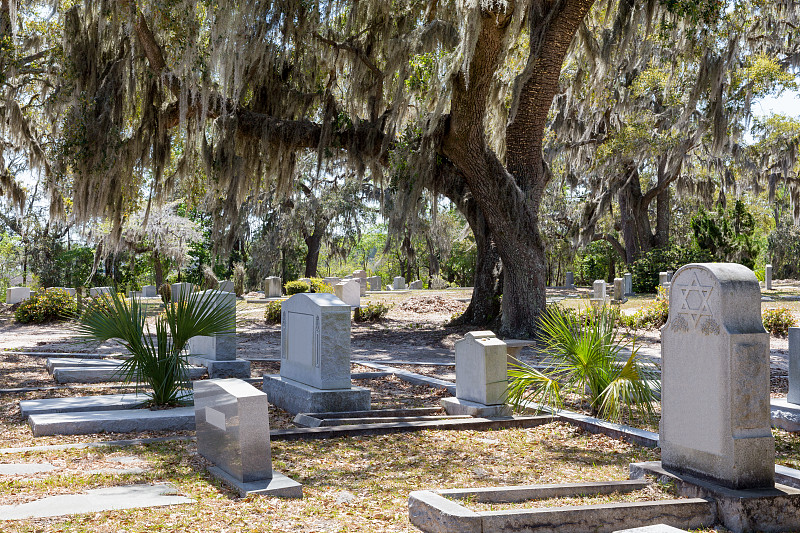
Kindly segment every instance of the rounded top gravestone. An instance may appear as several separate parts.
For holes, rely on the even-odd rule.
[[[672,278],[668,319],[662,330],[662,413],[660,433],[664,469],[708,478],[727,487],[740,489],[770,487],[774,485],[774,443],[770,428],[769,379],[769,337],[762,324],[759,283],[753,272],[742,265],[726,263],[686,264]]]

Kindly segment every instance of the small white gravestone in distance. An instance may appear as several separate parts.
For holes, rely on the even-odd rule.
[[[189,295],[194,291],[194,286],[190,283],[182,282],[180,283],[176,283],[171,285],[171,297],[172,301],[177,301],[183,292],[184,299],[188,299]]]
[[[339,282],[334,288],[334,292],[337,298],[338,298],[352,307],[360,307],[360,285],[358,281],[354,279]]]
[[[499,339],[490,331],[469,332],[455,344],[456,376],[456,398],[444,398],[441,403],[449,415],[468,414],[474,416],[511,416],[510,408],[505,404],[508,381],[507,369],[508,349],[506,343]]]
[[[659,286],[665,286],[668,282],[669,284],[669,276],[668,272],[660,272],[659,275]]]
[[[406,289],[405,277],[399,276],[398,277],[394,277],[392,287],[393,290],[402,290]]]
[[[769,336],[762,325],[759,282],[751,270],[739,264],[708,263],[687,265],[678,270],[672,281],[668,320],[662,329],[662,414],[659,438],[663,468],[672,472],[696,475],[732,489],[754,489],[774,487],[774,442],[770,427],[770,385]]]
[[[408,288],[411,290],[419,290],[423,289],[423,282],[420,280],[416,280],[410,283]]]
[[[211,474],[236,488],[243,497],[249,494],[302,498],[302,486],[272,469],[267,395],[240,379],[211,379],[193,382],[196,432],[198,453],[217,466],[208,468]]]
[[[605,299],[606,295],[606,284],[605,280],[595,280],[593,283],[593,298],[598,299]]]
[[[374,291],[381,291],[381,281],[382,281],[380,276],[374,276],[367,278],[367,281],[369,286],[369,290]]]
[[[766,290],[772,290],[772,280],[773,268],[771,264],[767,264],[765,267],[765,286]]]
[[[292,413],[369,410],[370,405],[370,390],[352,386],[350,376],[350,342],[351,306],[330,293],[298,293],[281,304],[281,360],[280,375],[265,375],[263,387],[272,404]]]
[[[360,285],[360,296],[365,296],[367,289],[367,272],[363,270],[358,270],[353,272],[352,278],[357,280]]]
[[[266,298],[276,298],[282,296],[282,286],[280,277],[271,276],[264,279],[264,290]]]
[[[236,358],[236,333],[235,326],[233,330],[213,336],[198,336],[190,338],[188,345],[190,364],[207,367],[210,378],[226,378],[230,377],[243,378],[250,378],[250,362],[245,360]],[[215,290],[206,290],[194,294],[193,298],[197,298],[200,301],[209,301],[216,307],[222,307],[235,318],[236,314],[236,297],[234,293]]]
[[[622,302],[626,299],[624,295],[624,282],[623,278],[615,278],[613,288],[613,299],[618,302]]]
[[[31,295],[31,289],[27,287],[10,287],[6,289],[6,304],[15,304],[29,299]]]
[[[155,285],[147,285],[142,287],[142,291],[141,292],[143,297],[156,297],[157,295],[157,289]]]
[[[220,281],[218,286],[216,290],[224,292],[234,293],[234,285],[232,281]]]

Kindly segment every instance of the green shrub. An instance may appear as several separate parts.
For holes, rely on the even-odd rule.
[[[620,315],[620,322],[623,326],[634,329],[656,329],[661,327],[666,323],[669,312],[669,300],[663,287],[658,287],[658,296],[653,300],[647,303],[631,315]]]
[[[265,315],[265,321],[273,323],[281,323],[281,301],[273,301],[266,304]]]
[[[57,320],[62,320],[73,318],[77,312],[77,302],[67,291],[57,288],[48,288],[36,292],[27,300],[21,302],[15,312],[15,317],[18,322],[23,323],[42,323]]]
[[[318,293],[334,293],[334,287],[326,283],[325,283],[324,279],[320,278],[311,278],[311,292]]]
[[[759,282],[764,282],[765,280],[765,269],[761,268],[762,269],[756,269],[755,268],[754,273]]]
[[[290,296],[296,294],[309,292],[311,288],[308,283],[298,280],[287,282],[285,285],[286,294]]]
[[[762,318],[765,329],[775,336],[787,336],[789,327],[795,327],[797,323],[789,308],[785,307],[779,307],[781,308],[767,309],[762,313]]]
[[[355,309],[354,316],[354,320],[357,322],[375,322],[383,319],[390,308],[390,307],[380,302],[374,303],[370,301],[365,305]]]
[[[675,271],[682,266],[690,263],[709,262],[713,260],[713,256],[706,250],[702,250],[696,247],[687,247],[673,246],[669,248],[657,248],[643,254],[628,267],[633,277],[633,288],[635,293],[655,293],[659,283],[659,273],[670,270]]]

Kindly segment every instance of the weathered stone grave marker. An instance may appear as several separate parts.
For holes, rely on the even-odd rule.
[[[632,281],[632,273],[625,273],[623,277],[624,281],[624,296],[633,296]]]
[[[97,297],[103,294],[110,294],[113,292],[113,288],[105,286],[106,287],[96,287],[90,288],[90,296],[93,297]]]
[[[669,284],[669,276],[667,272],[660,272],[659,275],[659,286],[665,286],[668,282]]]
[[[415,280],[410,283],[408,287],[411,290],[419,290],[423,289],[423,282],[420,280]]]
[[[396,276],[398,277],[394,277],[392,287],[393,290],[402,290],[406,289],[406,287],[405,278],[401,276]]]
[[[367,272],[363,270],[358,270],[353,272],[352,278],[358,281],[360,289],[360,296],[365,296],[367,289]]]
[[[185,282],[177,283],[171,285],[171,297],[172,301],[177,301],[183,292],[184,299],[188,299],[189,295],[193,293],[194,289],[193,284]]]
[[[369,290],[374,291],[381,291],[381,278],[382,277],[378,276],[367,277],[367,281],[369,286]]]
[[[211,336],[198,336],[190,338],[188,345],[190,364],[206,367],[211,378],[237,377],[250,378],[250,362],[245,360],[236,358],[236,334],[235,327],[232,331]],[[212,302],[217,307],[224,307],[235,319],[236,311],[236,297],[234,293],[215,290],[209,290],[196,293],[195,299]]]
[[[264,290],[266,298],[276,298],[282,295],[282,281],[280,277],[271,276],[264,279]]]
[[[14,304],[19,303],[26,300],[30,298],[31,294],[31,289],[27,287],[10,287],[6,289],[6,304]]]
[[[145,297],[156,297],[157,295],[157,289],[155,285],[147,285],[142,287],[142,296]]]
[[[302,498],[302,486],[272,469],[267,395],[242,380],[236,379],[210,379],[193,383],[194,391],[195,419],[198,453],[217,466],[208,468],[211,474],[236,488],[242,496],[257,494],[298,498]]]
[[[281,335],[281,360],[280,375],[265,375],[263,389],[267,394],[271,403],[293,414],[301,412],[322,412],[370,410],[370,390],[352,386],[350,378],[350,340],[351,306],[330,293],[299,293],[282,303]]]
[[[456,375],[456,398],[444,398],[441,403],[449,415],[460,415],[467,414],[480,417],[493,416],[511,416],[511,408],[505,404],[506,389],[508,385],[507,364],[508,359],[506,343],[499,339],[490,331],[469,332],[461,339],[455,343]]]
[[[225,280],[227,281],[220,281],[218,286],[216,290],[223,292],[235,293],[234,292],[234,285],[232,281],[231,281]]]
[[[334,292],[337,298],[338,298],[352,307],[360,307],[360,283],[354,279],[344,280],[336,285],[334,288]]]
[[[341,279],[337,277],[325,277],[324,280],[325,284],[329,285],[333,287],[341,281]]]
[[[666,470],[697,475],[729,488],[744,489],[774,486],[774,443],[770,428],[769,387],[769,336],[762,325],[759,284],[752,271],[740,264],[689,264],[679,270],[671,285],[669,320],[662,329],[662,412],[660,438],[663,466]]]
[[[766,290],[772,290],[772,280],[773,268],[771,264],[767,264],[765,267],[765,286]]]
[[[565,286],[568,288],[574,288],[574,273],[570,271],[569,270],[566,274]]]
[[[618,302],[625,300],[624,294],[623,283],[623,278],[615,278],[613,288],[613,299]]]

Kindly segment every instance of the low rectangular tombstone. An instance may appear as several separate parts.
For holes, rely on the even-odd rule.
[[[197,336],[189,339],[189,355],[197,356],[214,361],[232,361],[236,359],[236,338],[235,329],[233,331],[212,336]],[[208,290],[197,293],[196,299],[213,301],[216,307],[222,306],[235,317],[236,313],[236,298],[234,293],[217,290]]]
[[[103,294],[111,294],[113,289],[111,288],[113,287],[92,287],[94,288],[90,288],[90,296],[93,297],[97,297]]]
[[[788,373],[788,387],[787,402],[800,405],[800,327],[790,327],[788,331],[789,372]]]
[[[15,304],[29,299],[31,295],[31,289],[27,287],[10,287],[6,289],[6,304]]]
[[[157,289],[155,285],[147,285],[142,287],[142,291],[141,292],[143,297],[156,297],[157,295]]]
[[[341,279],[337,277],[325,277],[324,280],[325,284],[329,285],[333,287],[338,283],[342,280]]]
[[[365,297],[367,289],[367,275],[366,271],[362,270],[354,271],[350,278],[358,281],[360,288],[360,295]]]
[[[360,307],[360,285],[358,281],[354,279],[339,282],[334,288],[334,294],[341,300],[352,307]]]
[[[669,276],[667,272],[660,272],[659,275],[659,286],[665,286],[668,282],[669,284]]]
[[[397,276],[399,277],[394,277],[392,286],[393,290],[402,290],[406,289],[406,285],[405,278],[401,276]]]
[[[61,287],[51,287],[51,289],[57,289],[65,291],[69,296],[74,297],[76,296],[77,292],[75,288]]]
[[[218,286],[216,290],[223,292],[234,293],[234,285],[232,281],[226,281],[228,280],[224,281],[220,281]]]
[[[127,296],[132,299],[136,298],[137,299],[141,298],[144,296],[143,291],[128,291]]]
[[[765,286],[766,290],[772,290],[772,265],[768,263],[765,267]]]
[[[694,475],[733,489],[755,489],[773,487],[775,448],[770,426],[770,382],[769,337],[762,324],[759,282],[751,270],[739,264],[707,263],[686,265],[677,271],[671,284],[668,322],[662,327],[662,412],[659,441],[663,468],[671,472]]]
[[[369,289],[372,291],[381,291],[381,281],[382,281],[380,276],[374,276],[367,278],[368,286],[369,284]]]
[[[320,389],[344,389],[351,387],[350,370],[350,336],[351,314],[350,305],[330,293],[301,293],[294,295],[282,303],[281,332],[281,357],[280,376]]]
[[[264,279],[264,290],[266,298],[276,298],[282,296],[282,286],[280,277],[271,276]]]
[[[574,286],[574,273],[570,271],[569,270],[566,274],[565,286],[568,288],[573,288]]]
[[[605,280],[595,280],[593,284],[593,299],[604,299],[606,296],[606,284]]]
[[[189,295],[194,291],[194,287],[192,283],[182,282],[180,283],[176,283],[171,285],[171,297],[172,301],[177,301],[180,297],[182,293],[183,295],[184,299],[188,299]]]
[[[419,290],[423,289],[423,282],[420,280],[416,280],[410,283],[408,288],[412,290]]]
[[[217,476],[229,481],[243,493],[257,493],[288,497],[302,497],[302,486],[273,471],[272,466],[267,395],[241,379],[230,378],[193,381],[196,431],[198,453],[216,465],[225,474]],[[246,490],[258,482],[264,482],[259,490]],[[280,483],[269,483],[277,475],[283,478]],[[219,475],[212,467],[212,474]]]
[[[623,278],[615,278],[613,288],[613,299],[617,301],[622,301],[624,298],[623,282]]]

